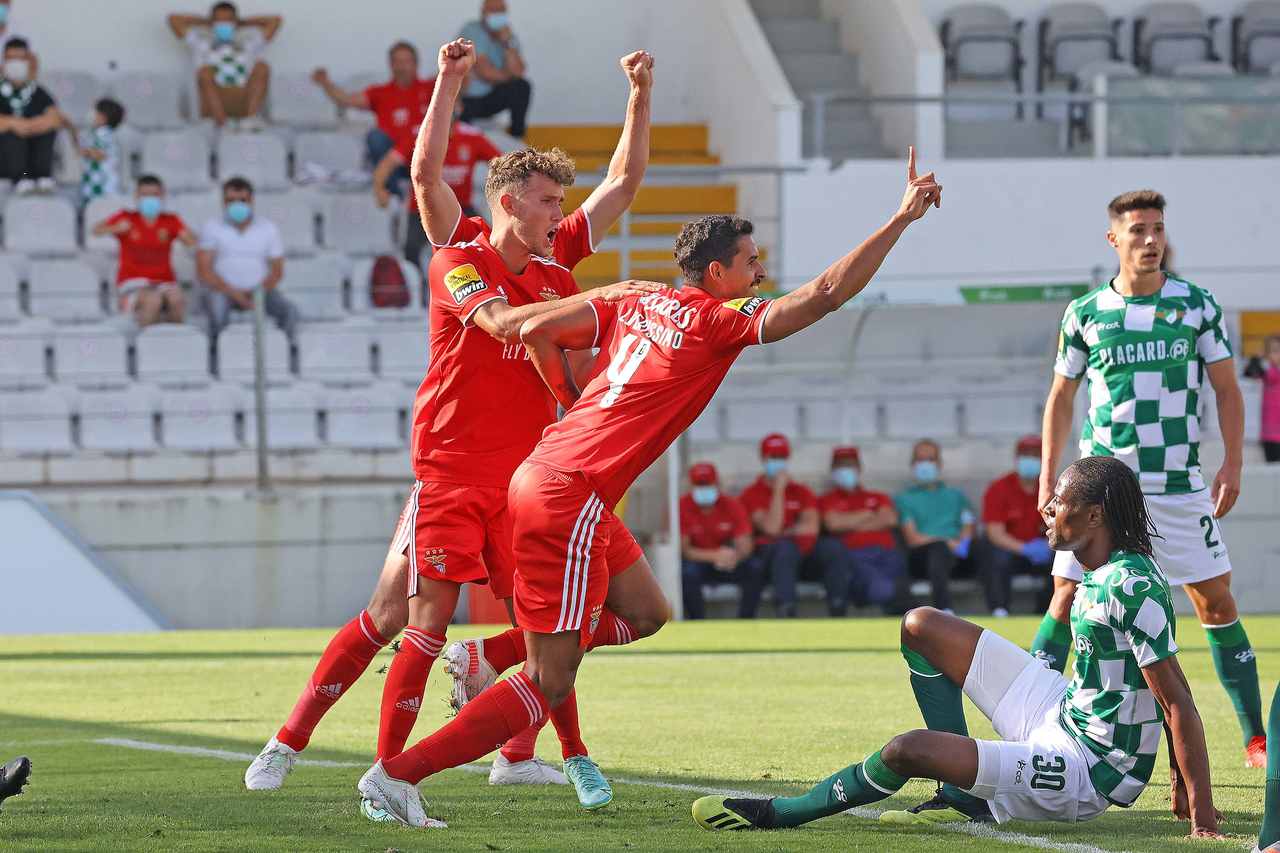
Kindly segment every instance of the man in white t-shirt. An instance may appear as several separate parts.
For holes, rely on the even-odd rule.
[[[223,184],[224,217],[207,222],[201,232],[197,254],[197,274],[204,287],[206,310],[210,319],[210,335],[217,335],[226,326],[231,310],[251,311],[253,307],[253,291],[260,287],[264,290],[266,312],[292,341],[299,316],[298,308],[277,290],[284,271],[284,248],[279,230],[273,222],[253,217],[253,186],[242,177],[232,177]]]
[[[269,42],[275,37],[284,20],[278,15],[263,15],[242,19],[232,2],[216,2],[208,17],[186,14],[168,15],[169,28],[191,48],[200,97],[201,115],[210,119],[219,127],[224,126],[228,118],[244,120],[241,125],[244,129],[260,129],[262,124],[260,116],[268,88],[270,68],[261,58]]]

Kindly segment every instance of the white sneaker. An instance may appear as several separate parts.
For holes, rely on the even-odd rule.
[[[427,817],[420,793],[415,785],[388,777],[379,759],[364,775],[358,783],[358,790],[371,807],[381,810],[401,823],[418,828],[446,828],[445,822]],[[367,809],[362,802],[362,812]]]
[[[291,772],[298,753],[290,747],[281,743],[273,736],[246,770],[244,780],[246,788],[250,790],[273,790],[281,788],[285,777]]]
[[[238,124],[238,130],[245,132],[259,132],[265,130],[266,125],[263,119],[257,116],[252,116],[240,120]]]
[[[526,761],[512,762],[499,753],[492,766],[489,778],[490,785],[535,785],[554,784],[558,785],[569,784],[566,776],[544,761],[536,757]]]
[[[55,180],[51,177],[41,177],[36,180],[35,188],[38,193],[52,193],[56,191],[57,187]]]
[[[498,674],[483,656],[483,639],[456,641],[449,645],[444,653],[445,670],[453,679],[450,704],[456,714],[463,706],[481,692],[494,684]]]
[[[1009,616],[1009,612],[1006,608],[998,607],[993,609],[991,613],[992,617],[997,618],[1006,618]]]
[[[24,195],[30,194],[35,191],[36,185],[34,180],[28,178],[24,178],[17,181],[14,187],[15,194]]]

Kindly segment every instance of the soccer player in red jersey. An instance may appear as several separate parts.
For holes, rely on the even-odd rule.
[[[441,650],[462,582],[489,583],[499,598],[510,598],[513,568],[506,493],[511,474],[555,417],[556,404],[521,347],[518,335],[522,322],[561,305],[585,301],[566,266],[591,253],[590,228],[603,233],[632,200],[647,159],[648,103],[652,59],[642,52],[623,61],[634,90],[615,175],[588,199],[589,210],[564,217],[560,209],[565,186],[573,181],[573,163],[560,152],[516,151],[492,162],[485,190],[495,217],[492,231],[454,216],[453,230],[473,229],[464,242],[438,250],[429,267],[431,364],[415,401],[411,439],[416,479],[369,607],[334,636],[286,723],[245,772],[247,788],[278,788],[324,713],[362,673],[387,640],[405,628],[404,641],[390,668],[383,696],[378,755],[389,757],[399,753],[416,719],[429,669]],[[420,132],[414,164],[415,184],[423,216],[439,221],[441,196],[457,211],[457,201],[443,180],[433,183],[444,157],[454,97],[474,57],[471,46],[454,43],[441,48],[439,83]],[[635,541],[622,532],[607,558],[631,577],[636,605],[615,617],[629,625],[626,640],[652,633],[668,618],[669,608]],[[571,700],[556,718],[564,753],[578,766],[594,768],[577,733],[576,709]],[[595,291],[589,296],[607,302],[625,295],[657,291],[658,285],[621,284]],[[527,768],[537,781],[563,781],[551,769],[532,761]]]
[[[704,217],[685,226],[676,242],[676,258],[685,276],[685,287],[611,301],[590,300],[526,321],[520,333],[535,366],[566,411],[513,475],[508,495],[515,540],[517,624],[525,630],[528,658],[522,671],[497,683],[469,702],[449,724],[393,759],[377,761],[360,780],[359,791],[400,822],[419,827],[431,825],[416,784],[425,777],[472,760],[551,712],[571,694],[582,654],[599,625],[610,581],[603,559],[618,523],[611,510],[629,486],[700,415],[740,352],[748,346],[778,341],[815,323],[862,291],[906,228],[942,199],[934,174],[916,175],[914,150],[908,157],[908,187],[897,213],[861,245],[804,286],[773,301],[752,295],[765,277],[748,221],[730,216]],[[565,352],[599,347],[602,357],[582,391],[565,364]]]

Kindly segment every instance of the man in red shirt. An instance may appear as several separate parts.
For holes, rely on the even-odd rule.
[[[1007,616],[1011,593],[1011,578],[1015,573],[1039,574],[1045,579],[1044,605],[1037,604],[1038,612],[1044,609],[1051,591],[1050,578],[1046,570],[1052,564],[1053,554],[1045,536],[1045,524],[1038,507],[1038,486],[1041,461],[1041,439],[1039,435],[1028,435],[1018,440],[1015,449],[1015,469],[990,484],[984,495],[982,516],[987,543],[980,565],[984,576],[988,608],[995,617]]]
[[[122,210],[92,226],[94,236],[114,235],[119,242],[119,262],[117,278],[118,307],[122,313],[131,313],[138,328],[160,322],[183,323],[185,316],[185,297],[171,266],[171,250],[173,242],[177,241],[192,249],[196,247],[196,237],[178,215],[164,211],[165,193],[163,183],[157,176],[147,174],[137,180],[135,194],[135,210]]]
[[[894,536],[898,515],[891,497],[886,494],[865,489],[861,481],[860,453],[857,447],[835,447],[832,457],[831,478],[832,488],[818,499],[824,533],[814,549],[813,558],[821,567],[827,590],[830,613],[836,617],[846,616],[849,601],[891,608],[901,591],[900,586],[905,577],[905,564]]]
[[[755,535],[754,547],[750,560],[763,576],[770,578],[773,584],[775,612],[781,618],[793,618],[797,615],[796,584],[802,560],[812,549],[819,533],[819,522],[816,496],[808,487],[791,479],[787,470],[790,448],[787,438],[780,434],[770,434],[763,439],[760,450],[764,473],[738,496],[749,514]]]
[[[681,539],[683,607],[685,619],[700,619],[706,617],[702,586],[718,583],[738,583],[741,587],[738,618],[755,618],[765,577],[759,565],[745,559],[751,552],[751,526],[746,511],[739,501],[720,490],[717,470],[711,463],[693,464],[689,469],[690,491],[681,498],[679,508]]]
[[[612,583],[605,557],[617,524],[612,510],[627,489],[703,411],[739,354],[748,346],[780,340],[811,325],[861,292],[907,227],[941,201],[941,187],[930,173],[917,177],[913,150],[908,159],[908,187],[898,211],[884,226],[810,282],[773,301],[754,296],[765,276],[749,222],[734,216],[706,216],[687,224],[677,239],[675,255],[686,280],[682,289],[567,306],[522,324],[520,335],[537,370],[567,413],[547,429],[535,449],[513,475],[508,495],[514,534],[517,622],[526,632],[528,657],[524,670],[487,688],[441,729],[393,759],[376,762],[358,783],[363,796],[376,800],[396,820],[416,827],[430,824],[416,784],[431,774],[472,761],[570,697],[583,651],[603,624],[603,608]],[[582,391],[566,362],[565,353],[600,347],[600,357]]]

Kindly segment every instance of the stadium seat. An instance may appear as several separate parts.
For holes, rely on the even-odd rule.
[[[102,94],[103,87],[90,72],[82,71],[51,70],[47,71],[42,68],[39,74],[39,82],[52,96],[59,110],[71,119],[74,124],[82,127],[87,125],[86,117]]]
[[[721,426],[722,411],[720,407],[713,399],[689,427],[685,434],[691,442],[702,444],[714,444],[722,441]]]
[[[1023,22],[1014,20],[1005,9],[993,4],[975,3],[955,6],[948,9],[941,23],[941,39],[944,49],[948,80],[977,79],[1009,79],[1021,88],[1019,75],[1022,64],[1020,37]]]
[[[320,446],[318,425],[321,393],[318,387],[308,383],[297,383],[286,385],[271,385],[266,389],[267,409],[267,446],[273,450],[288,450],[311,449]],[[251,390],[246,390],[245,413],[245,444],[252,448],[257,448],[257,417]]]
[[[83,210],[84,235],[83,244],[86,250],[113,255],[118,254],[119,242],[114,235],[93,236],[92,231],[93,226],[110,217],[122,209],[131,210],[135,208],[135,201],[132,197],[121,194],[112,194],[98,197],[90,200]]]
[[[135,340],[136,369],[139,381],[159,383],[194,383],[210,381],[210,347],[208,338],[202,330],[194,326],[179,324],[154,324],[143,329]]]
[[[19,318],[22,314],[21,307],[21,290],[19,277],[7,259],[0,258],[0,320],[10,320]]]
[[[274,222],[280,230],[286,251],[289,255],[314,253],[317,248],[316,215],[310,194],[303,192],[269,192],[255,195],[255,216]]]
[[[873,399],[849,397],[807,400],[803,403],[805,416],[805,438],[816,441],[846,441],[873,438],[878,435],[878,406]]]
[[[884,404],[886,435],[899,439],[933,438],[937,439],[954,437],[959,434],[957,400],[950,396],[933,396],[920,398],[913,397],[885,399]]]
[[[1028,393],[1015,395],[989,394],[966,396],[962,399],[965,413],[966,433],[972,437],[1013,437],[1038,432],[1040,427],[1039,409],[1040,397]]]
[[[198,238],[202,230],[210,220],[222,220],[223,210],[220,191],[206,189],[202,191],[170,194],[167,201],[167,209],[180,217]],[[176,249],[174,255],[183,250]]]
[[[254,340],[252,323],[232,323],[219,334],[216,344],[218,375],[223,381],[244,382],[254,382]],[[266,378],[270,381],[288,381],[291,377],[289,341],[281,330],[268,323],[264,330]]]
[[[372,312],[382,315],[416,314],[420,316],[424,312],[423,285],[421,276],[416,266],[406,261],[402,257],[394,256],[402,270],[410,295],[409,305],[402,309],[388,308],[374,308],[371,304],[370,280],[374,262],[372,257],[358,259],[353,263],[350,276],[351,286],[351,310],[356,313]]]
[[[239,449],[242,445],[236,433],[236,414],[243,402],[240,390],[229,383],[216,383],[208,385],[168,389],[160,391],[161,434],[163,447],[191,451],[221,451]]]
[[[273,123],[296,128],[331,128],[338,126],[339,120],[337,108],[321,88],[312,81],[308,73],[273,73],[268,98],[268,112]]]
[[[150,71],[120,72],[110,83],[111,95],[125,107],[125,125],[144,130],[167,130],[181,128],[185,123],[180,111],[185,75]]]
[[[103,299],[100,279],[93,269],[82,260],[38,259],[31,262],[29,270],[29,297],[31,314],[59,321],[98,320],[103,317]]]
[[[11,392],[0,391],[0,451],[19,454],[44,453],[71,453],[74,449],[72,438],[72,408],[64,391],[51,387]]]
[[[49,381],[46,359],[46,351],[48,347],[49,328],[47,324],[36,322],[9,323],[0,327],[0,385],[43,385]]]
[[[5,247],[8,251],[29,254],[73,254],[78,250],[77,241],[76,211],[71,202],[60,196],[13,196],[4,204]]]
[[[794,401],[744,400],[730,400],[724,406],[725,417],[724,421],[725,437],[732,441],[754,441],[769,433],[777,432],[787,435],[799,435],[799,409]]]
[[[1084,2],[1053,3],[1047,7],[1038,25],[1037,38],[1039,47],[1038,88],[1041,92],[1049,82],[1073,79],[1078,69],[1091,62],[1119,60],[1119,20],[1110,20],[1102,7],[1094,3]]]
[[[1213,25],[1218,19],[1207,19],[1198,4],[1186,2],[1156,2],[1143,7],[1135,16],[1132,29],[1132,59],[1139,68],[1154,74],[1169,74],[1175,66],[1187,62],[1214,61],[1218,59],[1213,46]]]
[[[213,185],[210,176],[210,149],[208,139],[196,128],[181,131],[152,133],[146,136],[141,154],[141,167],[143,172],[155,174],[163,180],[170,193],[186,190],[207,190]]]
[[[128,382],[128,340],[118,325],[104,322],[86,325],[56,326],[52,332],[53,374],[60,383],[75,383]]]
[[[1241,13],[1232,19],[1232,62],[1240,73],[1266,73],[1268,68],[1280,61],[1280,0],[1254,0],[1245,5]]]
[[[327,194],[323,224],[324,243],[326,247],[352,255],[374,255],[394,252],[392,237],[392,210],[390,205],[387,209],[379,208],[368,193],[337,193]]]
[[[1191,61],[1180,63],[1173,67],[1170,72],[1171,76],[1179,78],[1217,78],[1234,76],[1235,70],[1231,65],[1225,62],[1211,61]]]
[[[299,375],[304,380],[330,382],[369,382],[372,378],[371,339],[368,326],[362,323],[325,323],[304,325],[298,335]]]
[[[348,172],[363,169],[365,156],[364,143],[358,136],[348,132],[308,132],[298,134],[294,141],[294,151],[295,173],[300,176],[308,163],[318,165],[330,172]]]
[[[237,176],[247,179],[258,193],[284,189],[289,186],[287,170],[287,152],[283,141],[273,134],[261,133],[223,133],[220,137],[217,148],[217,173],[221,181]]]
[[[83,449],[119,452],[131,451],[142,452],[158,449],[155,420],[159,400],[157,390],[144,384],[134,384],[125,387],[81,390],[77,396],[76,406],[79,413],[80,431],[80,445]]]
[[[346,316],[343,289],[343,262],[341,257],[330,253],[312,257],[299,257],[286,260],[281,290],[299,309],[304,320],[329,320],[340,319]]]
[[[328,389],[324,395],[327,429],[327,443],[332,446],[356,449],[373,449],[403,447],[405,443],[401,430],[401,411],[409,408],[413,398],[412,392],[399,383],[378,383],[364,386]]]
[[[854,330],[860,313],[853,310],[842,310],[830,315],[812,326],[765,348],[765,352],[771,356],[774,363],[781,364],[823,362],[848,363]]]
[[[378,374],[385,379],[392,379],[415,383],[420,381],[426,373],[430,358],[428,327],[425,322],[408,323],[378,323],[373,333],[378,355]]]

